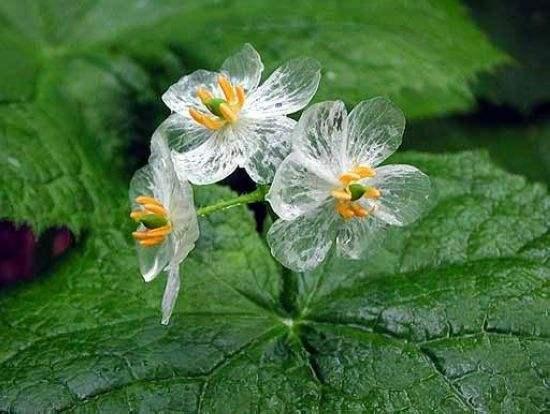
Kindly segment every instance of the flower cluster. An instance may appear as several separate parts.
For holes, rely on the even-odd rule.
[[[286,116],[306,107],[316,92],[320,78],[320,66],[315,60],[306,58],[294,59],[275,70],[264,83],[260,84],[263,67],[260,57],[251,45],[246,44],[240,51],[226,60],[218,72],[199,70],[183,77],[163,95],[163,100],[173,113],[159,126],[152,139],[150,163],[136,173],[130,185],[130,197],[133,208],[131,216],[140,226],[134,233],[142,275],[149,282],[165,269],[169,274],[162,305],[164,323],[168,323],[180,287],[179,268],[199,237],[198,215],[205,215],[230,205],[264,199],[264,185],[272,183],[265,198],[279,217],[266,235],[273,256],[289,269],[307,272],[321,264],[333,247],[338,255],[354,259],[363,258],[379,246],[387,225],[405,226],[420,217],[430,190],[430,182],[427,176],[411,165],[379,165],[400,146],[405,124],[404,114],[386,98],[376,98],[360,102],[349,114],[341,101],[318,103],[305,110],[298,122]],[[244,168],[252,179],[263,187],[253,195],[195,210],[191,185],[214,184],[230,175],[238,167]]]

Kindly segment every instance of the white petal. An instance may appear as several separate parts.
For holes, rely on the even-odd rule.
[[[171,261],[175,263],[179,263],[183,261],[194,247],[195,243],[199,236],[199,229],[196,211],[194,203],[192,188],[187,181],[180,181],[177,190],[173,193],[168,207],[170,212],[170,217],[173,227],[173,232],[169,235],[172,247],[172,256]]]
[[[369,216],[364,218],[355,218],[348,220],[340,227],[336,241],[338,253],[343,256],[355,259],[364,258],[370,254],[375,252],[382,244],[386,231],[387,224],[381,220],[373,216]]]
[[[172,150],[172,159],[179,176],[180,175],[186,176],[191,183],[199,185],[210,184],[220,181],[230,175],[237,167],[241,160],[241,155],[239,146],[235,139],[237,139],[231,127],[225,127],[215,132],[206,142],[192,150],[184,153],[178,153]]]
[[[340,219],[333,207],[333,203],[327,203],[305,215],[300,216],[293,220],[278,219],[270,228],[267,235],[267,240],[274,257],[285,266],[299,272],[310,270],[317,266],[326,258],[335,238],[338,224]]]
[[[247,43],[236,53],[225,60],[221,68],[221,71],[228,75],[234,85],[242,85],[246,93],[254,89],[258,86],[264,66],[258,53],[251,45]]]
[[[162,318],[161,323],[165,325],[168,324],[174,308],[179,291],[181,282],[179,272],[179,265],[175,265],[171,264],[169,269],[167,282],[164,293],[161,306],[162,312]]]
[[[306,213],[318,207],[325,202],[329,198],[331,190],[338,184],[323,176],[324,167],[318,163],[305,158],[300,152],[295,152],[290,155],[282,162],[277,171],[270,189],[266,197],[276,214],[283,219],[290,220]]]
[[[271,182],[277,168],[290,151],[290,134],[297,122],[287,117],[274,117],[263,119],[250,119],[243,118],[238,121],[233,131],[237,137],[236,141],[240,147],[243,158],[241,167],[244,167],[249,175],[255,182],[264,184]]]
[[[378,97],[360,103],[349,113],[349,127],[347,147],[347,157],[351,164],[364,164],[372,166],[376,166],[388,157],[401,145],[405,124],[405,118],[401,110],[386,98]]]
[[[188,114],[184,115],[174,113],[167,118],[158,128],[155,134],[161,134],[170,148],[178,152],[185,152],[193,149],[204,143],[213,135],[213,131],[206,128],[191,118]]]
[[[295,129],[291,138],[293,147],[293,151],[298,151],[311,160],[318,162],[328,174],[332,175],[336,181],[344,169],[346,162],[344,153],[347,130],[347,115],[344,103],[340,101],[329,101],[312,105],[302,115]]]
[[[431,190],[431,185],[428,176],[423,173],[415,167],[408,165],[389,165],[376,168],[376,176],[369,181],[367,184],[375,186],[381,191],[381,198],[375,203],[376,207],[373,213],[375,216],[390,224],[401,226],[409,224],[416,220],[421,214],[428,203],[427,200]]]
[[[189,108],[193,107],[199,109],[204,106],[197,96],[197,91],[201,86],[207,89],[213,93],[219,90],[217,80],[219,75],[217,73],[204,70],[199,70],[181,78],[178,82],[170,86],[168,90],[162,95],[162,99],[167,106],[173,111],[188,117]]]
[[[169,261],[171,256],[169,243],[165,242],[159,246],[151,247],[146,247],[140,246],[136,241],[136,247],[140,269],[145,281],[149,282],[155,278],[165,267]],[[135,202],[135,198],[140,195],[145,195],[152,196],[156,198],[159,196],[159,189],[155,182],[155,176],[153,168],[148,165],[136,171],[130,183],[129,197],[133,209],[138,209],[139,205]]]
[[[267,117],[290,114],[295,112],[305,107],[310,101],[317,90],[320,78],[320,65],[316,60],[308,58],[299,58],[288,62],[274,71],[269,78],[248,97],[245,103],[243,110],[257,117]]]

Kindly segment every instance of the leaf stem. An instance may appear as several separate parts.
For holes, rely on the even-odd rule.
[[[221,201],[217,203],[197,209],[197,215],[203,217],[208,215],[217,211],[224,210],[236,206],[243,205],[256,202],[264,201],[269,188],[267,185],[260,185],[257,189],[249,193],[241,195],[232,199],[228,200]]]

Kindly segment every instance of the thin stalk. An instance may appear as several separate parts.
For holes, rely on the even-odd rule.
[[[221,201],[217,203],[208,206],[202,207],[197,210],[197,216],[206,216],[217,211],[224,210],[236,206],[248,204],[257,202],[264,201],[269,188],[268,186],[262,185],[255,190],[249,193],[241,195],[235,198],[228,200]]]

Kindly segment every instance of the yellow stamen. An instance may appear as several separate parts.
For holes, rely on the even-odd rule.
[[[133,220],[138,221],[144,216],[148,214],[149,213],[143,210],[135,210],[130,213],[130,216]]]
[[[357,203],[352,203],[350,206],[350,208],[353,212],[356,217],[366,217],[369,213],[368,211]]]
[[[344,190],[333,190],[331,193],[331,195],[335,198],[339,200],[347,200],[347,201],[351,200],[351,194],[350,194]]]
[[[162,207],[162,203],[155,198],[154,197],[146,196],[141,195],[141,196],[136,197],[135,201],[139,204],[143,205],[146,204],[155,204],[161,207]]]
[[[139,243],[141,246],[148,247],[152,247],[161,244],[164,240],[166,238],[162,237],[158,237],[160,238],[153,238],[145,240],[140,240]]]
[[[138,231],[132,232],[132,236],[137,240],[143,240],[156,239],[160,237],[164,238],[164,236],[162,235],[151,235],[149,230],[145,230],[143,231]]]
[[[366,198],[368,198],[377,199],[381,197],[381,193],[380,190],[375,187],[368,187],[363,196]]]
[[[237,85],[236,88],[237,100],[239,108],[242,108],[243,104],[244,106],[245,96],[245,92],[242,86],[241,85]]]
[[[350,203],[344,202],[338,202],[336,205],[336,210],[340,216],[344,218],[345,219],[351,219],[355,215],[353,210],[350,207]]]
[[[223,92],[225,97],[228,102],[233,103],[234,103],[235,99],[235,92],[231,83],[225,76],[221,75],[218,78],[218,83]]]
[[[352,172],[346,172],[342,174],[339,179],[341,183],[345,186],[347,186],[350,182],[355,181],[361,179],[361,177],[359,174]]]
[[[147,203],[148,204],[143,204],[144,209],[154,214],[157,214],[163,217],[167,217],[167,212],[163,206],[162,208],[162,205],[155,204],[151,204]]]
[[[211,130],[215,130],[220,129],[224,125],[226,121],[218,118],[209,117],[203,114],[194,108],[190,108],[189,111],[190,116],[198,123]]]
[[[236,114],[233,111],[228,104],[222,103],[219,107],[219,109],[222,115],[227,121],[232,123],[236,121],[238,118]]]
[[[172,230],[170,225],[166,225],[155,229],[151,229],[147,230],[147,232],[149,235],[154,237],[159,236],[164,236],[170,233],[171,231]]]
[[[206,89],[201,87],[201,88],[198,89],[197,94],[197,95],[203,104],[205,104],[210,101],[213,97],[212,93],[207,90]]]
[[[376,173],[374,169],[368,166],[362,165],[361,165],[354,168],[353,171],[354,172],[360,176],[360,178],[373,177],[377,174]]]

